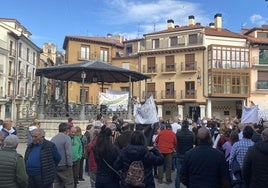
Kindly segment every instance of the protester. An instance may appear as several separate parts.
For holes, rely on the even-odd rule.
[[[30,145],[32,142],[32,131],[35,129],[40,128],[40,123],[36,118],[31,124],[28,129],[27,132],[27,145]]]
[[[172,128],[170,124],[167,124],[166,126],[166,130],[162,130],[157,137],[155,141],[156,144],[161,154],[163,154],[165,161],[164,159],[164,164],[158,167],[158,181],[159,183],[163,183],[163,179],[164,167],[165,164],[165,168],[166,182],[168,184],[172,183],[171,174],[172,166],[172,162],[173,156],[177,142],[175,133],[172,130]]]
[[[143,180],[144,187],[149,188],[155,188],[154,177],[153,178],[152,167],[155,165],[162,165],[164,160],[163,156],[160,153],[156,148],[157,147],[146,147],[145,142],[145,138],[141,131],[134,131],[131,136],[130,144],[121,150],[120,154],[117,158],[117,159],[114,163],[114,168],[117,170],[122,170],[122,187],[127,188],[132,186],[127,185],[125,181],[124,182],[124,178],[130,165],[133,161],[142,161],[144,168],[144,182]]]
[[[180,118],[179,120],[179,115],[175,115],[173,118],[173,123],[171,124],[172,130],[176,135],[176,133],[178,132],[176,131],[181,129]]]
[[[1,150],[4,144],[4,136],[2,132],[0,130],[0,150]]]
[[[77,135],[80,139],[82,146],[82,157],[81,157],[79,165],[78,178],[79,181],[85,181],[85,179],[83,177],[84,168],[84,164],[86,153],[87,144],[87,140],[86,136],[82,134],[82,131],[80,127],[78,126],[76,126],[76,137]]]
[[[6,118],[4,121],[2,130],[1,130],[4,136],[5,139],[8,135],[17,135],[17,131],[15,127],[14,127],[11,119],[10,118]]]
[[[87,172],[89,172],[88,162],[88,158],[87,153],[89,153],[85,150],[87,150],[87,146],[91,140],[92,139],[91,137],[90,130],[93,129],[93,124],[91,123],[87,125],[86,130],[84,134],[84,137],[85,135],[87,141],[86,143],[86,147],[84,151],[85,165],[85,172],[89,173]]]
[[[107,165],[108,163],[111,167],[112,166],[119,153],[119,149],[114,145],[112,143],[112,133],[111,129],[103,125],[100,132],[96,143],[93,147],[93,151],[95,160],[97,165],[96,180],[96,188],[118,188],[120,187],[119,182],[119,176]]]
[[[74,126],[73,122],[73,118],[69,117],[71,118],[68,118],[67,123],[69,129],[72,129],[70,128]]]
[[[181,170],[180,177],[183,184],[190,188],[230,188],[229,175],[227,167],[223,153],[222,153],[216,149],[212,148],[212,143],[210,134],[208,128],[203,127],[198,130],[197,138],[198,140],[198,145],[194,148],[190,150],[185,153],[184,161]]]
[[[63,187],[68,188],[72,188],[74,187],[74,183],[72,167],[72,147],[71,138],[67,135],[69,131],[69,127],[68,127],[67,123],[60,123],[59,126],[59,133],[50,140],[56,145],[56,146],[61,156],[61,159],[58,165],[56,173],[56,177],[54,183],[54,188],[61,188]]]
[[[61,159],[61,157],[54,143],[49,141],[45,139],[45,133],[43,129],[37,128],[32,131],[32,142],[27,148],[25,154],[26,167],[27,173],[29,177],[28,188],[38,188],[36,187],[45,188],[52,188],[53,183],[56,175],[56,168]]]
[[[257,143],[253,146],[249,148],[246,155],[244,159],[242,170],[243,178],[245,181],[246,186],[249,188],[267,188],[268,186],[268,134],[268,128],[265,128],[262,133],[262,135],[263,141]]]
[[[186,120],[185,119],[182,123],[182,127],[180,131],[177,131],[176,136],[177,141],[176,150],[176,169],[177,169],[175,182],[175,186],[176,188],[180,188],[180,182],[179,177],[181,168],[184,158],[185,153],[189,150],[193,148],[194,143],[195,139],[194,135],[189,129],[189,122]]]
[[[121,134],[115,139],[115,143],[114,143],[120,150],[127,146],[130,142],[132,131],[130,130],[130,126],[128,122],[127,122],[123,123],[123,124],[121,128]]]
[[[82,145],[81,141],[79,136],[77,136],[77,128],[75,127],[71,127],[69,134],[70,138],[71,138],[72,148],[72,160],[73,164],[72,166],[74,181],[74,188],[76,188],[79,183],[78,180],[80,165],[80,161],[82,157],[83,152]]]
[[[1,176],[0,177],[0,187],[5,188],[27,188],[28,182],[28,177],[26,172],[25,165],[23,157],[19,154],[17,153],[16,149],[18,145],[19,141],[18,137],[15,135],[10,135],[5,138],[4,142],[4,146],[0,152],[0,172]]]
[[[96,181],[96,177],[97,165],[95,160],[93,151],[92,149],[93,147],[96,143],[98,137],[99,131],[100,130],[95,130],[93,134],[93,138],[92,139],[87,146],[88,158],[89,169],[87,170],[89,170],[89,174],[90,178],[91,188],[95,188]]]

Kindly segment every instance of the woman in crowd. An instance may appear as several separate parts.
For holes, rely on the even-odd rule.
[[[94,145],[92,149],[93,149],[94,157],[97,165],[96,180],[96,185],[95,183],[96,188],[118,188],[120,187],[119,180],[120,180],[119,176],[115,173],[113,168],[112,167],[113,163],[116,159],[119,154],[119,150],[116,146],[112,144],[112,130],[104,125],[102,127],[95,145]]]
[[[144,168],[144,182],[143,180],[144,187],[149,188],[155,188],[154,178],[153,176],[152,169],[153,165],[162,165],[164,161],[164,157],[160,153],[155,147],[146,147],[145,142],[145,138],[141,131],[134,131],[131,136],[131,140],[129,145],[121,150],[120,154],[117,159],[114,163],[114,168],[117,170],[122,170],[122,178],[121,187],[126,188],[131,187],[124,182],[124,177],[126,176],[128,168],[133,161],[142,161]]]

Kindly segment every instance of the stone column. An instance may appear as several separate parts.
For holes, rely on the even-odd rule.
[[[158,115],[158,117],[163,117],[163,105],[157,105]]]
[[[178,105],[178,114],[181,121],[183,118],[183,110],[184,106],[182,105]]]
[[[210,118],[212,117],[212,104],[211,99],[207,99],[207,102],[206,115],[209,119]]]
[[[204,105],[200,105],[200,115],[201,119],[204,117],[206,117],[206,106]]]

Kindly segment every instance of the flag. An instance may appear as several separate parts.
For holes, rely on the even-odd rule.
[[[144,104],[139,106],[134,106],[134,111],[135,123],[140,124],[152,124],[156,122],[158,122],[158,118],[157,113],[156,106],[154,102],[153,96],[149,97]]]
[[[258,105],[253,105],[255,106],[249,107],[244,106],[242,112],[242,116],[241,123],[258,123],[259,120],[258,115],[258,109],[259,111]]]

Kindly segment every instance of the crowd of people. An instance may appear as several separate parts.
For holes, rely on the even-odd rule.
[[[16,149],[19,142],[17,131],[10,118],[0,121],[0,187],[17,188],[15,187],[42,188],[76,188],[87,174],[90,178],[90,184],[92,188],[128,188],[135,187],[126,180],[132,162],[141,161],[143,173],[142,185],[137,186],[152,188],[156,187],[156,181],[160,184],[170,184],[174,182],[175,188],[179,188],[181,183],[190,188],[263,188],[268,188],[268,129],[262,119],[259,123],[251,123],[243,124],[236,118],[228,118],[221,120],[214,118],[200,118],[194,121],[187,117],[181,120],[179,115],[174,116],[172,120],[166,122],[160,117],[158,122],[151,125],[136,125],[120,119],[116,115],[105,121],[100,113],[95,120],[89,122],[84,133],[81,128],[75,125],[72,118],[68,118],[67,122],[58,124],[58,133],[48,141],[45,136],[45,131],[38,120],[34,120],[27,132],[28,137],[26,150],[24,156],[17,153]],[[176,169],[176,178],[172,179],[172,173]]]

